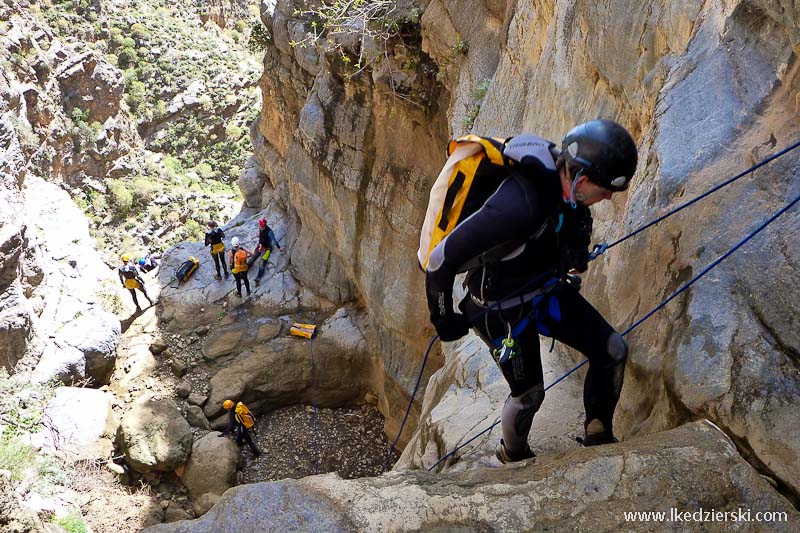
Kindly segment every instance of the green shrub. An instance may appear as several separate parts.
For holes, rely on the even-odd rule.
[[[209,179],[213,176],[214,172],[213,167],[209,164],[205,162],[202,162],[195,166],[195,170],[200,177],[204,179]]]
[[[111,202],[117,214],[122,215],[126,215],[130,210],[133,204],[133,194],[121,180],[109,180],[109,190],[111,197]]]
[[[233,140],[237,140],[241,138],[244,132],[243,128],[235,125],[230,125],[225,127],[225,135],[226,139]]]
[[[461,124],[464,129],[468,131],[472,129],[479,113],[480,109],[480,105],[473,105],[468,109],[466,114],[462,119]]]
[[[469,44],[465,41],[459,40],[452,46],[451,51],[453,55],[467,55],[469,48]]]
[[[131,48],[131,49],[135,48],[136,44],[135,40],[129,37],[125,37],[123,40],[123,46],[126,48]]]
[[[272,37],[268,29],[260,22],[256,22],[251,29],[250,36],[248,42],[248,47],[251,52],[255,54],[261,53],[265,51],[272,41]]]
[[[6,437],[4,434],[0,439],[0,469],[11,471],[12,480],[22,480],[25,476],[25,472],[34,465],[37,455],[37,451],[30,445],[23,442],[16,437]]]
[[[240,33],[244,33],[247,29],[248,25],[246,21],[242,19],[240,19],[236,21],[235,26],[234,26],[236,31]]]
[[[135,23],[130,26],[129,30],[130,34],[133,39],[142,40],[148,39],[149,35],[146,29],[141,23]]]
[[[188,219],[185,224],[185,228],[187,237],[192,240],[199,241],[203,237],[204,233],[202,227],[196,220],[192,219]]]
[[[131,78],[126,82],[126,100],[130,108],[134,113],[138,112],[141,105],[144,101],[146,93],[146,87],[144,83],[138,80]]]
[[[129,47],[124,47],[118,55],[117,65],[122,69],[127,69],[134,65],[137,58],[136,51]]]
[[[77,124],[86,123],[88,116],[88,110],[85,111],[78,107],[74,107],[71,112],[71,117],[73,121]]]
[[[51,522],[63,528],[70,533],[88,533],[89,529],[86,523],[80,515],[75,514],[71,514],[64,517],[56,518],[51,519]]]
[[[491,84],[491,79],[485,79],[480,83],[470,92],[470,96],[474,99],[478,100],[482,100],[485,96]]]
[[[87,203],[95,212],[102,213],[108,210],[108,203],[105,196],[94,189],[90,189],[87,193]]]
[[[135,179],[132,186],[132,190],[134,202],[140,205],[148,205],[155,195],[158,189],[157,184],[148,179],[139,177]]]

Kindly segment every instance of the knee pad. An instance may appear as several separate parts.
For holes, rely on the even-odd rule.
[[[609,336],[607,344],[607,350],[611,359],[614,364],[624,364],[627,358],[628,351],[627,344],[620,334],[615,332]]]
[[[513,419],[512,423],[514,428],[514,432],[518,435],[526,437],[532,423],[533,418],[543,402],[545,395],[543,384],[538,384],[518,396],[509,396],[507,400],[508,408],[508,414],[512,415]]]

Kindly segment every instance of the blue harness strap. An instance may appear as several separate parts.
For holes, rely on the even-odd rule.
[[[538,332],[543,335],[549,337],[553,336],[543,321],[547,319],[557,322],[561,322],[561,310],[557,295],[559,287],[559,278],[554,277],[547,281],[543,286],[543,292],[535,296],[531,301],[532,311],[515,324],[511,330],[511,337],[516,338],[533,322]],[[507,336],[502,336],[492,340],[495,346],[500,348]]]

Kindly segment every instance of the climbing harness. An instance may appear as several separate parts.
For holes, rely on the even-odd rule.
[[[717,259],[714,261],[680,288],[620,334],[623,337],[629,333],[658,311],[697,281],[760,232],[767,226],[787,211],[800,200],[800,194],[797,197],[777,212]],[[500,423],[499,417],[493,424],[447,454],[441,458],[427,470],[431,471],[449,457],[451,457],[461,449],[469,444],[482,435],[490,431]],[[586,359],[545,388],[545,392],[565,379],[584,365],[590,361]]]
[[[701,195],[683,204],[612,243],[595,245],[589,256],[589,261],[594,260],[607,250],[642,232],[678,212],[719,190],[800,146],[800,139],[789,146],[714,187]],[[800,195],[789,203],[707,267],[683,286],[624,331],[620,336],[625,336],[689,287],[797,203],[800,199]],[[388,468],[388,461],[402,432],[421,381],[429,353],[434,343],[439,337],[435,334],[431,339],[422,361],[418,377],[398,433],[390,446],[384,471]],[[467,320],[471,322],[493,310],[500,309],[502,304],[508,300],[519,298],[526,291],[542,280],[542,276],[539,276],[504,299],[494,303]],[[441,458],[427,470],[431,471],[438,465],[481,436],[492,430],[500,421],[499,417],[492,425],[474,436]],[[558,384],[587,363],[587,358],[545,388],[546,391]]]

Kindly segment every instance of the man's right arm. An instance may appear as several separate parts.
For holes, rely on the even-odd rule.
[[[426,294],[431,320],[442,340],[446,341],[458,339],[468,332],[467,319],[462,315],[453,311],[452,292],[453,283],[457,274],[464,270],[463,266],[479,257],[483,254],[508,242],[517,240],[524,242],[526,234],[530,231],[534,199],[528,198],[518,183],[513,179],[506,179],[481,208],[455,228],[431,253],[426,270]]]

